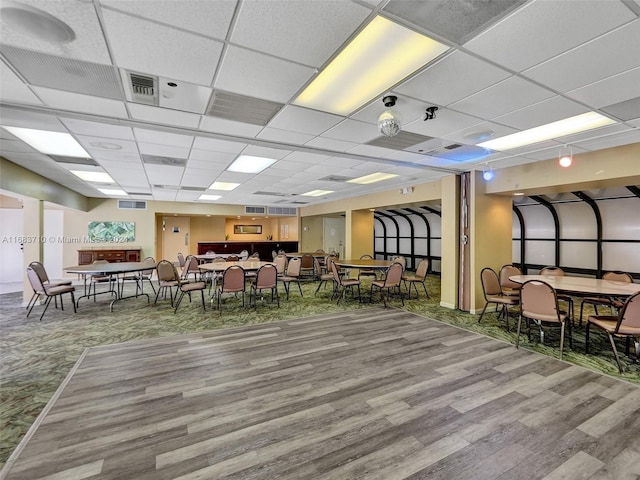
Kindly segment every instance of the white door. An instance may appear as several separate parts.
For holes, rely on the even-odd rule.
[[[23,278],[24,260],[21,237],[24,235],[23,226],[23,210],[19,209],[0,209],[0,283],[23,283]]]
[[[177,262],[177,255],[180,251],[185,257],[190,253],[189,245],[190,239],[190,217],[169,216],[163,218],[163,258],[172,262]]]
[[[344,258],[345,228],[345,218],[334,218],[328,217],[323,219],[323,250],[328,253],[332,251],[338,252],[341,258]]]

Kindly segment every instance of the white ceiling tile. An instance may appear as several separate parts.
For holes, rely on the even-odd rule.
[[[101,164],[104,162],[110,162],[124,164],[120,167],[128,163],[133,164],[142,164],[141,156],[137,153],[129,153],[118,151],[99,150],[96,149],[92,151],[92,158],[97,161]]]
[[[218,176],[218,173],[207,170],[188,167],[185,170],[184,174],[182,178],[182,185],[207,188],[215,181]]]
[[[1,144],[2,153],[6,154],[9,153],[28,153],[33,154],[38,152],[34,148],[23,142],[19,140],[15,140],[15,137],[9,138],[4,138],[4,134],[6,131],[2,129],[3,137],[0,146]]]
[[[360,143],[365,143],[380,136],[380,132],[377,126],[372,124],[349,119],[347,119],[328,130],[321,135],[322,138],[327,138]]]
[[[5,63],[0,61],[0,98],[5,102],[16,102],[30,104],[40,105],[43,103],[40,100]]]
[[[516,129],[495,123],[491,122],[485,122],[448,134],[443,137],[446,140],[462,143],[471,144],[476,144],[486,140],[489,138],[498,138],[517,132]]]
[[[292,161],[309,164],[315,164],[322,163],[325,159],[329,158],[329,155],[321,154],[317,154],[308,152],[300,151],[295,151],[284,157],[287,160]]]
[[[625,71],[640,66],[640,53],[631,45],[640,45],[640,20],[639,20],[590,42],[531,69],[524,72],[526,76],[550,86],[560,92],[568,91]],[[630,46],[627,48],[620,48],[621,45]]]
[[[3,44],[63,57],[105,64],[110,64],[110,56],[102,34],[102,29],[98,20],[94,4],[87,2],[71,2],[64,0],[21,0],[21,3],[37,9],[42,10],[67,24],[73,31],[75,38],[67,43],[55,43],[40,39],[33,35],[22,33],[10,25],[0,22],[0,34]]]
[[[34,86],[32,89],[45,104],[50,107],[62,110],[76,111],[80,112],[124,118],[128,118],[128,114],[124,102],[99,97],[80,94],[57,90]]]
[[[587,141],[591,139],[596,139],[610,135],[621,133],[629,131],[629,127],[623,124],[617,123],[588,131],[557,138],[558,141],[563,143],[570,144]]]
[[[116,125],[112,125],[98,122],[93,122],[62,117],[61,120],[63,124],[67,127],[69,131],[76,134],[124,140],[135,140],[132,129],[128,127]]]
[[[200,199],[199,198],[203,192],[187,190],[181,190],[176,193],[176,198],[175,196],[176,201],[183,202],[192,202]]]
[[[590,150],[598,150],[636,143],[640,143],[640,129],[635,129],[629,131],[603,137],[598,139],[594,139],[578,143],[578,146]]]
[[[617,1],[598,0],[579,2],[561,2],[538,0],[529,3],[464,45],[469,50],[518,72],[565,52],[636,18],[633,12],[622,3]]]
[[[402,124],[406,124],[421,118],[425,112],[426,107],[430,104],[407,97],[399,96],[397,92],[393,91],[388,94],[383,95],[373,101],[356,113],[351,116],[351,119],[367,122],[373,125],[377,125],[378,118],[384,111],[388,109],[383,102],[384,97],[388,95],[393,95],[397,97],[395,104],[392,108],[395,112],[399,114]]]
[[[342,121],[343,117],[328,113],[309,109],[293,105],[287,105],[279,111],[273,119],[269,122],[268,126],[275,128],[313,135],[319,135],[333,126]]]
[[[174,0],[154,0],[153,3],[146,1],[139,2],[127,0],[100,0],[103,6],[131,13],[135,15],[178,27],[207,36],[222,39],[222,41],[226,36],[238,0],[193,0],[178,2]]]
[[[186,82],[177,81],[163,77],[158,78],[158,102],[160,107],[176,110],[201,114],[205,113],[211,96],[212,90],[211,88],[193,84]]]
[[[167,109],[146,105],[128,102],[127,106],[131,114],[131,118],[147,121],[154,123],[181,126],[183,127],[196,128],[200,123],[201,116],[196,114]]]
[[[218,168],[222,167],[225,168],[239,155],[231,153],[214,152],[203,150],[198,150],[192,149],[189,156],[188,165],[202,165],[196,168],[205,168],[205,165],[209,165],[213,168]]]
[[[495,85],[451,105],[451,109],[486,119],[492,119],[496,117],[550,97],[554,95],[551,91],[547,90],[519,77],[512,77]]]
[[[211,116],[201,116],[200,129],[207,131],[235,136],[255,137],[262,129],[264,127],[261,126],[233,121]]]
[[[197,136],[193,144],[193,150],[202,150],[227,153],[238,153],[244,149],[247,145],[246,143],[242,143]]]
[[[481,119],[467,115],[444,108],[439,108],[436,112],[435,118],[427,121],[419,119],[403,126],[403,130],[431,137],[440,137],[452,132],[458,131],[462,128],[465,128],[482,123]]]
[[[255,137],[258,138],[278,142],[302,145],[315,137],[312,135],[305,134],[272,128],[266,127]]]
[[[248,145],[241,154],[274,159],[281,159],[285,157],[292,152],[290,151],[292,150],[271,148],[257,145]]]
[[[147,143],[152,143],[160,145],[166,145],[178,147],[191,148],[195,137],[188,135],[183,135],[139,128],[134,128],[134,134],[138,142]]]
[[[37,129],[50,131],[67,133],[65,126],[54,116],[3,106],[1,113],[2,125]],[[12,136],[8,138],[16,138]]]
[[[157,188],[153,188],[152,191],[153,199],[159,201],[175,201],[178,191],[179,190],[166,190]]]
[[[456,51],[426,69],[414,77],[394,89],[400,94],[410,96],[440,106],[445,106],[481,90],[509,77],[510,73],[487,62],[460,51]]]
[[[640,67],[628,71],[605,79],[577,89],[567,92],[566,96],[590,105],[595,108],[599,108],[625,101],[640,95]]]
[[[499,117],[494,118],[495,122],[519,129],[527,129],[542,125],[567,118],[590,111],[582,105],[560,96],[556,96],[543,101]]]
[[[370,9],[352,2],[336,1],[308,1],[296,2],[277,0],[266,2],[262,0],[245,0],[242,4],[231,38],[233,43],[308,65],[318,67],[322,66],[335,51],[350,37],[352,33],[371,13]],[[287,41],[283,42],[281,38],[281,32],[287,32]]]
[[[160,165],[150,164],[152,165],[146,164],[145,168],[150,183],[154,185],[170,185],[175,186],[180,185],[185,168],[181,167]]]
[[[100,155],[108,154],[110,153],[119,156],[123,154],[133,154],[137,156],[138,150],[136,142],[127,140],[115,139],[106,139],[102,137],[98,137],[82,135],[76,135],[76,138],[81,145],[93,156],[94,152]]]
[[[171,146],[167,145],[161,145],[155,144],[138,142],[139,148],[141,154],[149,155],[153,155],[176,158],[183,159],[188,158],[189,152],[189,148]]]
[[[373,157],[382,157],[389,153],[390,149],[375,146],[367,145],[359,145],[349,150],[348,149],[348,153]]]
[[[221,63],[221,67],[215,82],[215,87],[222,90],[277,102],[288,102],[312,76],[315,71],[311,68],[231,45],[227,49]]]
[[[222,49],[223,43],[180,30],[164,26],[106,9],[103,13],[107,28],[112,52],[119,67],[138,72],[167,77],[205,86],[210,86]]]
[[[316,137],[305,145],[316,147],[322,149],[326,149],[330,151],[340,151],[345,152],[357,146],[357,143],[337,140],[320,137]]]

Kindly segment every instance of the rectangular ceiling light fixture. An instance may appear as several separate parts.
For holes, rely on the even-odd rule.
[[[239,183],[221,182],[216,181],[209,186],[209,189],[214,190],[220,190],[229,191],[233,190],[239,186],[240,185]]]
[[[111,176],[105,172],[93,171],[85,171],[71,170],[71,174],[72,173],[83,180],[88,182],[109,183],[115,183]]]
[[[90,156],[76,140],[71,135],[67,133],[38,130],[25,128],[4,126],[5,129],[41,153],[55,155],[62,155],[72,157],[79,157],[90,158]]]
[[[228,171],[244,173],[258,173],[265,169],[277,161],[269,158],[241,155],[227,168]]]
[[[199,197],[199,200],[211,201],[215,201],[220,199],[222,197],[219,195],[214,195],[204,194]]]
[[[367,184],[373,183],[384,180],[392,178],[398,176],[397,174],[387,174],[378,172],[364,176],[352,179],[347,181],[348,183]]]
[[[316,197],[320,196],[327,195],[334,192],[335,191],[323,190],[314,190],[304,193],[300,195],[307,196],[316,196]]]
[[[103,189],[99,188],[98,190],[104,194],[106,195],[119,196],[127,196],[128,194],[124,191],[120,189]]]
[[[615,121],[609,118],[594,112],[588,112],[579,115],[536,127],[516,133],[480,143],[477,146],[497,151],[504,151],[564,136],[597,128],[615,123]]]
[[[430,38],[400,25],[378,15],[323,69],[294,102],[298,105],[336,114],[346,116],[396,84],[446,51],[449,47]]]

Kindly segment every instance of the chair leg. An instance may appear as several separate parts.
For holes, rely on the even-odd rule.
[[[607,332],[610,341],[615,358],[619,369],[619,373],[623,373],[623,368],[616,348],[614,339],[612,334],[608,333]]]
[[[26,309],[30,311],[30,308],[33,301],[35,305],[35,303],[39,297],[39,294],[35,293],[37,292],[34,292],[26,307]],[[28,317],[28,314],[27,315]]]
[[[422,281],[421,285],[422,284],[425,294],[426,298],[430,298],[425,285]],[[417,292],[417,288],[416,286],[416,290]]]
[[[174,309],[174,313],[177,313],[178,308],[182,300],[184,295],[184,291],[181,291],[181,293],[179,297],[176,302]],[[176,294],[177,296],[177,293]]]
[[[39,319],[39,321],[41,321],[48,308],[50,303],[51,303],[51,299],[54,297],[48,296],[46,301],[45,303],[45,307]]]
[[[77,313],[76,305],[75,300],[74,293],[72,290],[70,293],[74,310],[74,313]]]
[[[201,293],[201,298],[203,307],[203,311],[206,311],[206,308],[204,296],[204,291],[202,288]]]
[[[516,348],[519,348],[519,341],[521,329],[522,315],[519,315],[518,322],[516,338]]]
[[[590,326],[590,322],[587,321],[585,331],[585,354],[589,354],[589,346]]]
[[[560,347],[560,360],[562,360],[563,354],[563,350],[565,331],[565,322],[562,322],[561,327]]]
[[[478,318],[478,323],[480,323],[490,302],[486,302],[484,306],[479,319]]]

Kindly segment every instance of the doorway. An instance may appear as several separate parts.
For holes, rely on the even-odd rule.
[[[341,258],[344,258],[345,227],[345,218],[337,218],[325,217],[323,220],[323,250],[326,252],[330,252],[334,251],[338,252]]]
[[[190,217],[170,216],[168,217],[162,217],[163,232],[162,239],[162,258],[173,262],[177,260],[177,255],[180,251],[185,257],[190,253]]]

